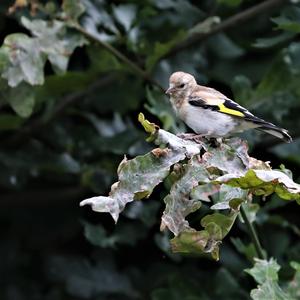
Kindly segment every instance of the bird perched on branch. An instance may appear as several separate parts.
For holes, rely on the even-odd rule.
[[[170,101],[176,113],[197,135],[197,137],[211,137],[215,138],[224,137],[250,129],[254,128],[265,132],[282,139],[287,142],[291,142],[292,139],[287,130],[280,128],[273,124],[257,117],[241,106],[213,88],[198,85],[194,77],[190,74],[182,72],[175,72],[170,76],[169,83],[169,87],[166,92],[170,97]]]

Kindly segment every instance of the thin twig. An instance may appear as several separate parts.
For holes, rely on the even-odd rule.
[[[187,38],[186,40],[182,41],[172,48],[164,57],[170,56],[175,54],[182,50],[187,48],[202,41],[207,38],[217,33],[224,31],[241,24],[247,21],[252,18],[253,18],[262,13],[266,12],[275,7],[281,5],[288,2],[287,0],[267,0],[234,15],[225,20],[219,24],[212,27],[209,32],[195,34]]]
[[[240,210],[241,215],[249,231],[249,233],[253,242],[258,258],[262,259],[266,259],[266,257],[263,250],[259,240],[255,229],[253,225],[250,221],[244,208],[243,209],[243,205],[241,205]]]

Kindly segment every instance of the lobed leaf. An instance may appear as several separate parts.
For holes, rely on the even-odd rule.
[[[300,185],[296,183],[285,174],[283,172],[276,170],[255,170],[249,169],[243,176],[239,176],[232,174],[228,174],[217,178],[215,182],[228,184],[235,187],[239,187],[245,189],[250,189],[250,191],[256,195],[262,195],[266,196],[271,194],[275,192],[281,198],[287,200],[297,200],[298,203],[300,203]]]
[[[0,49],[1,57],[3,61],[1,64],[2,77],[7,79],[9,86],[14,87],[24,81],[32,85],[40,85],[44,83],[44,66],[47,59],[50,61],[55,72],[60,74],[66,71],[69,59],[75,48],[79,46],[82,46],[88,42],[82,35],[75,33],[66,33],[66,23],[56,20],[51,21],[37,20],[30,21],[30,20],[22,16],[21,21],[24,27],[28,29],[32,33],[33,37],[27,35],[22,33],[17,33],[9,35],[4,39],[4,43]]]

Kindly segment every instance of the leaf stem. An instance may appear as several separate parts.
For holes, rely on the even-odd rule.
[[[266,255],[264,253],[257,234],[255,229],[253,225],[250,221],[244,208],[243,205],[241,205],[240,210],[241,215],[243,220],[244,220],[245,224],[247,227],[255,248],[256,249],[257,257],[261,259],[266,259]]]

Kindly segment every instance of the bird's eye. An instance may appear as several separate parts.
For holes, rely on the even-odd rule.
[[[184,84],[185,83],[181,84],[180,83],[179,88],[182,88],[186,85]]]

